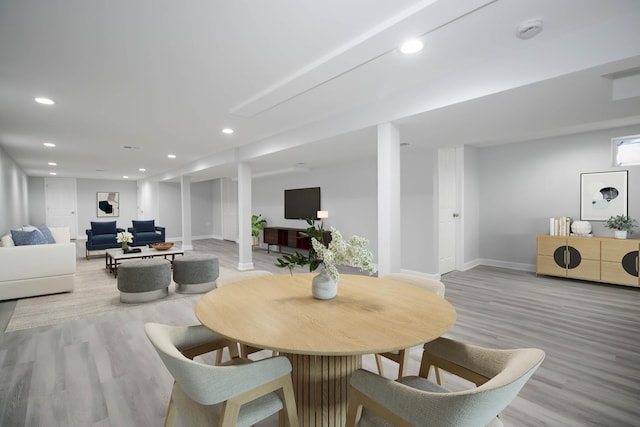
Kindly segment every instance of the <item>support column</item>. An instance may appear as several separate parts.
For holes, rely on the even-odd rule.
[[[401,264],[400,190],[400,136],[397,127],[391,123],[378,124],[377,164],[378,168],[378,275],[382,275],[393,272],[400,272]]]
[[[238,231],[239,257],[238,270],[250,270],[254,268],[252,260],[252,247],[251,224],[251,168],[249,164],[240,161],[238,164]]]
[[[183,250],[193,250],[192,241],[192,232],[191,209],[191,186],[190,177],[186,176],[181,176],[181,192],[182,214],[182,246]]]

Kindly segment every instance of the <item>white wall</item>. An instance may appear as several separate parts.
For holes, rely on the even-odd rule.
[[[289,220],[284,218],[284,189],[321,187],[321,208],[329,212],[329,218],[323,222],[328,231],[332,226],[339,230],[346,239],[355,234],[369,239],[371,248],[375,259],[377,255],[377,213],[376,166],[375,158],[369,157],[353,163],[336,165],[303,173],[294,173],[252,179],[252,210],[254,214],[261,214],[267,221],[267,226],[302,228],[308,227],[304,220]]]
[[[610,138],[640,133],[640,127],[636,126],[490,147],[480,149],[478,158],[480,201],[480,256],[485,262],[509,267],[534,269],[537,234],[548,234],[549,217],[569,216],[574,219],[580,219],[580,173],[628,170],[629,193],[628,202],[629,207],[628,214],[636,219],[640,217],[640,165],[622,168],[612,167]],[[603,222],[591,221],[595,235],[610,236],[614,233],[603,227]]]
[[[159,189],[158,193],[160,217],[162,219],[156,222],[157,225],[166,227],[166,240],[182,240],[182,219],[181,196],[181,187],[179,183],[167,182],[161,182],[158,187]],[[155,219],[153,218],[143,218],[146,219]]]
[[[16,229],[29,222],[28,189],[28,180],[26,175],[9,155],[0,146],[0,189],[2,193],[0,208],[0,235],[3,235],[12,229]]]
[[[204,182],[191,183],[191,214],[192,238],[202,237],[213,237],[213,221],[214,215],[213,192],[212,188],[214,185],[213,181],[202,181]]]
[[[46,223],[45,183],[43,177],[29,177],[28,180],[29,195],[28,193],[29,209],[29,223],[36,225]]]
[[[326,230],[335,227],[346,237],[358,235],[369,239],[374,259],[377,263],[377,173],[376,158],[370,157],[346,164],[340,164],[304,173],[295,173],[254,179],[252,185],[253,192],[252,205],[254,214],[260,214],[267,219],[267,226],[279,226],[299,228],[307,228],[306,222],[302,220],[284,220],[284,189],[321,186],[321,209],[329,211],[329,218],[324,221]],[[402,262],[401,269],[428,274],[437,274],[438,269],[435,237],[433,233],[434,209],[434,182],[437,164],[436,150],[410,148],[401,150],[401,256]]]
[[[91,221],[111,221],[115,220],[117,226],[126,229],[132,226],[132,220],[137,219],[138,215],[137,183],[133,181],[115,180],[85,179],[77,179],[77,211],[78,225],[77,236],[81,239],[86,239],[86,235],[85,230],[90,228]],[[118,217],[97,217],[97,192],[119,192],[120,209]]]
[[[481,204],[479,178],[480,174],[479,165],[479,149],[474,147],[464,147],[464,173],[462,189],[462,213],[461,211],[462,226],[461,230],[464,242],[464,250],[461,269],[465,269],[474,265],[480,257],[480,231],[481,227],[480,218],[480,206]]]
[[[410,147],[401,148],[401,195],[400,199],[401,207],[401,269],[410,272],[437,274],[438,270],[437,237],[435,223],[437,219],[437,211],[434,204],[437,199],[436,193],[437,149],[418,149]]]
[[[212,197],[212,233],[215,238],[222,239],[223,210],[222,197],[222,184],[220,179],[215,179],[217,180],[210,181]]]

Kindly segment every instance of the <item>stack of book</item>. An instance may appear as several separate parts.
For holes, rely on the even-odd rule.
[[[559,218],[550,218],[550,222],[549,225],[550,229],[549,234],[553,236],[569,236],[571,232],[571,217],[561,217]]]

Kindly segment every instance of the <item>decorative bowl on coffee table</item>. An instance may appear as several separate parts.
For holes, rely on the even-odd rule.
[[[171,248],[174,244],[173,242],[161,242],[163,243],[158,243],[150,244],[149,246],[154,249],[159,250],[167,250]]]

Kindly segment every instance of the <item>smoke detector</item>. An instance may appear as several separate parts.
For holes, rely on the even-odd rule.
[[[543,20],[529,20],[523,22],[518,26],[517,31],[517,37],[524,40],[529,39],[535,36],[540,33],[543,29]]]

